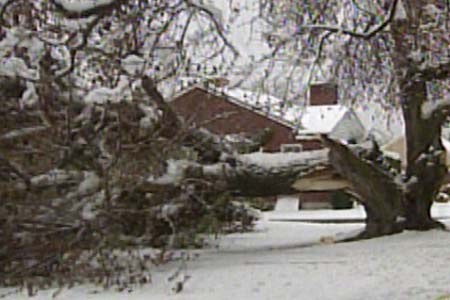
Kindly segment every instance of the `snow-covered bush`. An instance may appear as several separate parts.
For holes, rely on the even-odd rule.
[[[31,295],[38,289],[57,284],[64,286],[93,281],[107,287],[114,285],[122,290],[133,284],[146,281],[149,266],[157,257],[143,257],[134,252],[142,247],[156,247],[162,249],[203,246],[198,233],[220,233],[251,228],[255,215],[249,213],[250,208],[232,202],[230,197],[218,194],[205,183],[186,182],[180,189],[153,191],[144,190],[141,185],[149,177],[161,175],[169,167],[165,164],[169,157],[181,158],[192,155],[191,151],[186,151],[174,140],[157,138],[162,125],[144,128],[139,120],[146,117],[142,102],[136,101],[94,105],[79,103],[51,107],[47,112],[52,125],[42,126],[36,105],[17,106],[14,98],[4,98],[4,107],[8,114],[2,113],[3,126],[0,130],[0,197],[2,201],[0,212],[0,285],[28,286]],[[132,255],[121,261],[117,261],[117,256],[112,254],[116,249]],[[67,121],[67,110],[72,119]],[[71,129],[66,127],[69,121]]]

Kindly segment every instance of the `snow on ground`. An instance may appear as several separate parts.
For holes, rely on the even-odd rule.
[[[363,222],[366,217],[364,209],[361,205],[357,205],[354,209],[332,210],[333,209],[322,210],[302,210],[296,211],[292,209],[289,211],[283,211],[285,210],[267,212],[265,215],[268,220],[277,221],[321,221],[331,223],[333,221],[340,222],[350,221]],[[431,209],[431,213],[433,217],[441,220],[444,219],[450,219],[450,205],[446,203],[434,203]]]
[[[137,289],[131,293],[122,293],[107,291],[93,294],[94,287],[81,286],[61,293],[56,299],[99,299],[162,300],[166,299],[199,300],[241,299],[245,300],[278,299],[346,299],[450,299],[450,280],[450,233],[444,231],[410,232],[365,241],[337,244],[333,244],[330,235],[339,238],[363,229],[363,224],[310,224],[302,222],[272,222],[267,220],[268,215],[258,223],[255,232],[229,235],[220,239],[209,249],[191,251],[191,257],[197,257],[188,261],[183,272],[187,279],[181,292],[176,294],[172,291],[173,283],[167,280],[179,267],[179,262],[154,269],[152,284]],[[442,217],[450,217],[450,206],[440,204],[432,209]],[[46,291],[38,294],[33,300],[50,299],[53,291]],[[28,299],[20,294],[5,299]],[[328,217],[330,213],[326,212],[321,217]],[[318,219],[321,212],[315,210]],[[446,220],[449,227],[450,221]]]

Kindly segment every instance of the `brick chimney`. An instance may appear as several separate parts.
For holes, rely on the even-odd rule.
[[[338,91],[336,83],[315,83],[310,86],[309,105],[333,105],[337,104],[338,100]]]

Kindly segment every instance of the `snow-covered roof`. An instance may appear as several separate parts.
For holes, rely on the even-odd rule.
[[[219,96],[226,96],[228,101],[251,110],[256,113],[263,115],[273,120],[291,128],[301,134],[323,134],[330,133],[336,125],[350,108],[342,105],[327,105],[307,106],[286,101],[270,95],[259,92],[255,92],[243,89],[237,88],[206,86],[203,84],[197,84],[190,87],[189,89],[196,87],[202,89]],[[187,91],[185,90],[178,94],[179,96]]]
[[[322,134],[330,133],[335,127],[340,120],[344,117],[345,113],[349,111],[348,107],[341,105],[319,105],[315,106],[306,106],[301,116],[301,127],[298,134],[315,133],[324,133]]]
[[[385,108],[382,104],[376,102],[366,101],[360,101],[353,106],[354,111],[366,128],[369,134],[373,135],[380,144],[383,145],[388,143],[399,136],[403,135],[404,121],[403,123],[402,113],[397,109],[390,110]],[[362,95],[362,100],[366,99],[370,99],[370,96]]]
[[[291,127],[295,127],[298,122],[304,108],[302,105],[296,105],[291,103],[287,103],[281,99],[267,94],[236,88],[222,88],[218,90],[221,94],[226,95],[230,101],[242,106],[242,105],[247,107],[254,111],[264,114],[264,115]]]
[[[243,104],[250,106],[252,110],[261,112],[275,120],[288,125],[299,132],[299,134],[322,134],[330,133],[337,124],[350,109],[342,105],[320,105],[308,106],[292,103],[288,103],[276,97],[269,95],[236,88],[230,89],[224,88],[222,92],[233,100],[237,100]]]

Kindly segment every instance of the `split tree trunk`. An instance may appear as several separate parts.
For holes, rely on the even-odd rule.
[[[351,182],[353,191],[359,196],[359,200],[365,208],[367,217],[365,231],[355,239],[366,238],[370,238],[400,232],[403,228],[401,223],[399,223],[399,217],[403,215],[403,198],[401,186],[397,184],[395,179],[396,173],[382,155],[375,143],[368,143],[365,147],[361,146],[353,146],[350,148],[328,138],[323,137],[325,145],[330,148],[330,162],[339,174]]]

